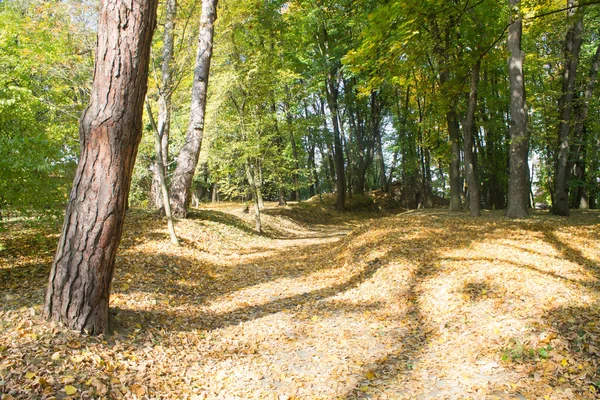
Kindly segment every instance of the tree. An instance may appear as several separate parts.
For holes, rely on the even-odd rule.
[[[147,113],[155,139],[155,150],[158,162],[154,163],[157,169],[158,179],[158,184],[160,188],[163,207],[164,207],[165,216],[167,217],[169,234],[170,234],[171,243],[178,246],[179,242],[175,231],[172,213],[170,203],[170,198],[166,181],[165,165],[159,160],[164,160],[163,149],[165,124],[163,123],[159,128],[154,118],[150,104],[146,99],[146,107]]]
[[[511,19],[508,34],[507,46],[510,55],[508,63],[508,68],[510,83],[510,164],[508,194],[508,206],[506,216],[510,218],[525,218],[528,214],[529,183],[528,168],[529,138],[527,128],[527,117],[525,101],[525,84],[523,70],[524,54],[521,48],[522,32],[522,18],[520,14],[520,0],[510,0],[511,12]]]
[[[160,150],[161,158],[157,152],[154,165],[152,187],[152,200],[156,209],[161,209],[165,206],[163,200],[163,191],[160,174],[160,170],[163,169],[163,178],[165,178],[168,164],[169,142],[171,123],[171,112],[173,89],[174,90],[172,64],[174,55],[175,27],[175,21],[177,10],[177,0],[167,0],[165,8],[165,17],[163,37],[163,47],[161,65],[161,81],[158,88],[158,100],[159,108],[157,126],[158,131],[161,137]]]
[[[79,14],[88,12],[82,3],[74,4],[69,1],[51,4],[40,1],[12,1],[0,2],[0,220],[5,210],[30,213],[41,210],[46,214],[64,207],[67,192],[75,171],[78,146],[77,137],[77,119],[86,106],[93,63],[91,55],[86,52],[91,36],[89,28],[82,26],[78,19]]]
[[[184,145],[177,158],[177,166],[171,182],[171,191],[174,215],[186,218],[187,213],[188,201],[195,171],[199,158],[204,131],[205,114],[209,74],[213,47],[214,25],[217,15],[216,11],[218,0],[202,0],[202,14],[200,22],[200,29],[199,38],[192,90],[190,118]]]
[[[103,0],[99,14],[95,69],[90,104],[83,114],[80,124],[81,155],[65,215],[65,220],[50,275],[44,310],[45,318],[65,324],[68,328],[91,334],[103,333],[107,328],[109,297],[116,253],[120,241],[134,162],[142,131],[142,115],[146,91],[150,48],[156,21],[157,0],[127,2],[122,0]]]
[[[569,139],[571,128],[571,116],[573,108],[573,99],[575,94],[576,72],[579,61],[579,54],[582,40],[581,36],[583,27],[583,15],[576,16],[576,12],[572,7],[575,0],[568,0],[567,3],[571,8],[568,13],[569,18],[574,18],[574,24],[569,28],[565,41],[565,60],[562,81],[562,95],[559,101],[559,111],[560,117],[559,122],[558,137],[559,147],[555,173],[554,202],[552,206],[552,212],[556,215],[569,215],[568,178],[568,162],[570,150]]]
[[[475,156],[473,153],[473,140],[475,115],[477,104],[478,89],[480,70],[480,61],[478,61],[471,72],[470,92],[467,113],[463,127],[464,131],[464,158],[466,177],[469,195],[469,211],[472,216],[481,216],[480,206],[479,183],[477,177],[477,170],[475,162]]]

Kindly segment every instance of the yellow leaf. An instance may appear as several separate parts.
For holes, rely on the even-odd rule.
[[[315,322],[319,320],[319,317],[315,315],[315,317],[314,315],[311,319],[311,321]]]
[[[374,374],[372,371],[368,371],[366,374],[366,379],[371,380],[376,378],[375,372]]]
[[[72,395],[76,393],[77,392],[77,388],[71,385],[66,385],[68,386],[65,386],[64,390],[67,395]]]
[[[358,389],[363,392],[367,392],[369,389],[369,387],[367,386],[362,386]]]
[[[67,342],[67,346],[73,349],[77,349],[81,348],[81,343],[78,342],[74,340],[70,340],[72,341]]]
[[[561,364],[563,367],[567,366],[568,363],[566,359],[563,359],[561,362]]]
[[[139,397],[141,397],[145,395],[146,391],[146,389],[142,386],[136,383],[131,386],[130,389],[131,392]]]
[[[32,379],[36,374],[33,372],[28,372],[25,374],[25,378],[28,379]]]

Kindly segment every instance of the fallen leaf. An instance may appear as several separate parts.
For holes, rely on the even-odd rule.
[[[65,393],[70,396],[71,395],[72,395],[78,392],[77,388],[71,385],[68,385],[64,387],[64,389]]]

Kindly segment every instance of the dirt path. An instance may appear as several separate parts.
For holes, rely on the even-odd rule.
[[[17,398],[65,396],[64,385],[76,387],[80,397],[232,399],[424,399],[595,398],[597,373],[598,305],[598,213],[566,221],[540,216],[521,223],[510,223],[493,213],[479,220],[437,212],[420,212],[376,219],[343,217],[335,223],[303,225],[278,209],[265,214],[266,236],[252,233],[251,218],[231,206],[198,210],[191,219],[177,224],[184,245],[177,250],[169,246],[161,223],[147,214],[132,214],[128,220],[111,301],[114,332],[103,338],[83,338],[40,322],[37,316],[43,295],[44,273],[34,274],[25,254],[2,265],[4,302],[0,309],[0,391]],[[21,282],[22,276],[31,276],[30,289]]]

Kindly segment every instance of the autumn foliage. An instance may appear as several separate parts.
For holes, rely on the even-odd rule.
[[[500,212],[485,212],[480,220],[441,210],[383,213],[371,207],[341,214],[331,209],[332,198],[284,208],[268,206],[264,214],[265,235],[253,232],[253,216],[243,213],[241,204],[220,204],[191,211],[190,218],[177,223],[183,245],[171,247],[161,219],[142,210],[129,211],[122,247],[117,258],[111,305],[110,333],[99,337],[84,337],[40,320],[45,285],[60,226],[33,221],[10,221],[0,236],[0,392],[4,398],[229,398],[330,399],[469,398],[595,398],[598,389],[599,317],[600,214],[592,211],[576,212],[568,220],[539,212],[526,221],[508,222]]]

